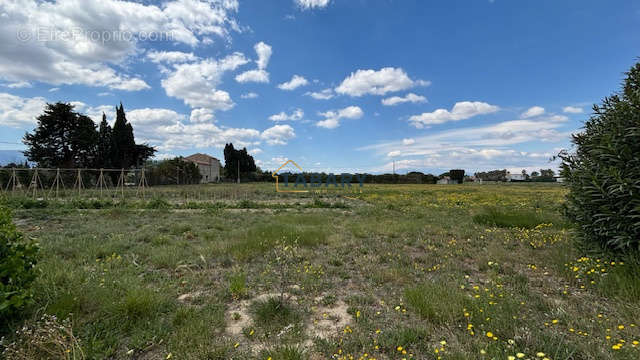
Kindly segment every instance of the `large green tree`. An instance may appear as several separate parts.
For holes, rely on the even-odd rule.
[[[248,154],[246,148],[239,150],[235,149],[232,143],[226,144],[224,149],[225,165],[225,172],[227,177],[232,179],[237,180],[239,170],[241,177],[246,176],[250,173],[255,172],[257,169],[255,162],[252,156]]]
[[[141,166],[145,161],[153,156],[156,150],[146,144],[135,144],[132,125],[127,121],[122,103],[117,109],[117,115],[113,130],[109,125],[104,114],[98,130],[92,119],[76,112],[71,104],[58,102],[54,104],[47,104],[42,115],[38,116],[36,129],[31,133],[25,134],[23,141],[29,149],[24,152],[29,161],[36,162],[39,167],[66,168],[129,168],[135,166]]]
[[[31,133],[25,134],[23,141],[28,148],[24,153],[29,160],[37,163],[39,167],[88,167],[93,165],[97,151],[96,147],[97,133],[93,121],[89,118],[75,112],[72,104],[58,102],[54,104],[47,104],[42,115],[38,116],[36,129]]]
[[[77,167],[86,168],[94,167],[96,164],[98,149],[97,144],[99,136],[94,121],[87,116],[79,114],[77,118],[77,124],[74,130],[71,139],[71,147],[74,165]]]
[[[507,170],[505,169],[501,170],[493,170],[486,172],[475,172],[474,176],[483,180],[484,181],[506,181],[506,178]]]
[[[600,105],[594,105],[593,114],[584,126],[584,131],[573,136],[575,152],[562,152],[559,156],[563,161],[561,174],[565,179],[569,188],[567,199],[567,213],[578,226],[580,236],[589,244],[596,244],[605,248],[626,251],[631,249],[640,250],[640,63],[636,63],[627,74],[622,92],[605,98]]]

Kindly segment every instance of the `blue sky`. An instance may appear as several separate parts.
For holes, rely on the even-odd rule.
[[[554,167],[547,159],[570,144],[569,138],[589,115],[591,104],[617,90],[625,72],[640,56],[640,3],[632,1],[412,1],[282,0],[278,1],[184,0],[126,2],[60,0],[45,2],[30,0],[0,0],[0,45],[0,149],[21,149],[20,140],[25,131],[31,130],[45,102],[66,101],[98,121],[104,110],[112,122],[115,105],[122,101],[139,140],[157,146],[159,158],[202,152],[221,158],[225,141],[247,147],[263,169],[276,169],[284,159],[292,159],[309,171],[390,172],[394,162],[399,173],[414,170],[437,173],[453,168],[463,168],[469,172],[498,168],[527,169]]]

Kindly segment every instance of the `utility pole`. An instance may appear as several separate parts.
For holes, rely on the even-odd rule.
[[[395,159],[393,162],[393,174],[395,177]]]
[[[176,166],[176,177],[177,185],[179,185],[179,166]]]
[[[240,184],[240,173],[239,162],[238,160],[237,173],[237,183]]]

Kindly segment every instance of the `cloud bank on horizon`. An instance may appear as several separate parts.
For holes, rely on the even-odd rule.
[[[51,1],[19,0],[0,2],[0,40],[6,50],[0,53],[0,124],[2,149],[16,149],[24,132],[32,129],[46,102],[66,101],[98,122],[104,113],[113,122],[115,105],[122,100],[138,139],[157,147],[164,157],[205,151],[220,158],[225,142],[248,148],[262,168],[273,169],[281,158],[295,159],[313,171],[390,171],[394,163],[397,170],[435,171],[462,168],[472,171],[500,168],[529,169],[554,166],[548,160],[561,149],[569,147],[570,134],[578,130],[590,104],[611,93],[634,54],[606,42],[601,59],[581,58],[582,68],[575,66],[575,57],[590,50],[590,44],[600,36],[571,6],[542,4],[528,15],[518,11],[518,5],[500,1],[470,4],[456,16],[453,5],[417,3],[364,4],[338,0],[292,0],[288,3],[242,2],[235,0],[171,0],[161,3],[107,0],[55,0]],[[518,17],[525,30],[504,21],[492,29],[486,16],[501,19],[507,13]],[[614,38],[624,38],[630,31],[624,21],[609,23]],[[635,17],[637,5],[630,1],[621,8],[605,10],[627,17]],[[458,33],[436,33],[451,21],[455,21]],[[594,4],[581,2],[587,14],[602,11]],[[540,14],[546,14],[549,26],[537,28]],[[510,46],[516,38],[526,49]],[[564,30],[568,21],[577,31]],[[507,28],[514,39],[502,36]],[[568,79],[585,78],[579,82],[569,83]],[[598,70],[584,75],[585,68]],[[374,18],[378,28],[370,27]]]

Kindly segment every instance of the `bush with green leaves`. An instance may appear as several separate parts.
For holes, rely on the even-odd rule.
[[[34,267],[38,250],[37,244],[24,239],[21,233],[19,233],[13,223],[10,211],[4,207],[0,205],[0,320],[5,320],[16,315],[21,310],[32,300],[32,294],[30,288],[32,282],[36,275]]]
[[[559,156],[562,161],[562,175],[566,180],[569,190],[566,208],[567,215],[578,225],[579,236],[588,245],[597,245],[602,248],[624,253],[640,249],[640,63],[636,63],[626,75],[622,93],[613,95],[604,99],[601,105],[594,105],[593,114],[585,124],[584,131],[573,136],[575,152],[562,152]]]

